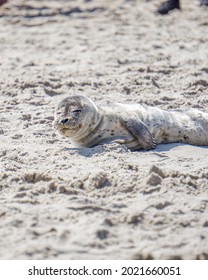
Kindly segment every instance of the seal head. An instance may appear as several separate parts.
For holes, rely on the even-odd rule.
[[[84,136],[90,133],[88,132],[94,128],[100,120],[100,117],[97,106],[89,99],[85,97],[77,95],[77,96],[68,97],[61,101],[58,105],[55,112],[55,119],[53,124],[55,129],[63,136],[68,137],[72,140],[76,141],[80,139],[86,137]]]

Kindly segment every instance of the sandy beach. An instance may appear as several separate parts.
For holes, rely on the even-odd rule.
[[[157,16],[154,12],[160,1],[128,0],[92,0],[60,1],[10,0],[0,8],[0,192],[0,259],[208,259],[208,147],[199,147],[177,143],[158,145],[155,150],[131,152],[123,145],[113,143],[89,148],[75,148],[68,139],[59,135],[52,125],[56,103],[68,96],[79,94],[89,97],[98,104],[117,102],[133,104],[138,103],[154,106],[165,109],[184,108],[196,108],[208,113],[208,8],[199,7],[199,1],[181,0],[182,9],[165,16]]]

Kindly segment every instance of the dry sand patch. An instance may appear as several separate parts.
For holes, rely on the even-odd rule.
[[[153,151],[130,152],[123,146],[113,144],[100,146],[90,149],[77,149],[53,130],[52,123],[55,104],[64,97],[74,94],[83,94],[98,102],[140,102],[162,108],[194,107],[207,111],[208,57],[207,9],[199,8],[195,0],[186,7],[188,0],[184,0],[183,11],[173,13],[166,17],[157,16],[153,13],[157,2],[135,1],[103,1],[99,0],[85,1],[15,1],[11,0],[0,8],[0,42],[1,46],[0,67],[0,124],[1,158],[0,210],[0,259],[204,259],[208,258],[208,148],[176,144],[160,145]]]

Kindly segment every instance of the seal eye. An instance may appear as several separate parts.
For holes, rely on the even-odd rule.
[[[72,113],[80,113],[82,111],[79,109],[72,111]]]
[[[80,115],[81,111],[80,109],[77,109],[72,111],[72,115],[75,117],[78,117]]]

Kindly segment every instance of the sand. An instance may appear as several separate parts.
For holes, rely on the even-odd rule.
[[[160,16],[153,14],[160,1],[93,0],[89,1],[30,1],[10,1],[0,7],[0,149],[0,259],[208,259],[208,147],[197,147],[177,143],[160,145],[155,150],[149,151],[130,152],[125,146],[114,144],[77,149],[65,138],[57,134],[52,125],[55,105],[62,99],[73,94],[81,94],[89,97],[99,104],[108,102],[141,103],[166,109],[177,108],[197,108],[208,112],[208,31],[208,10],[198,6],[198,1],[181,0],[183,10],[174,12],[167,16]]]

